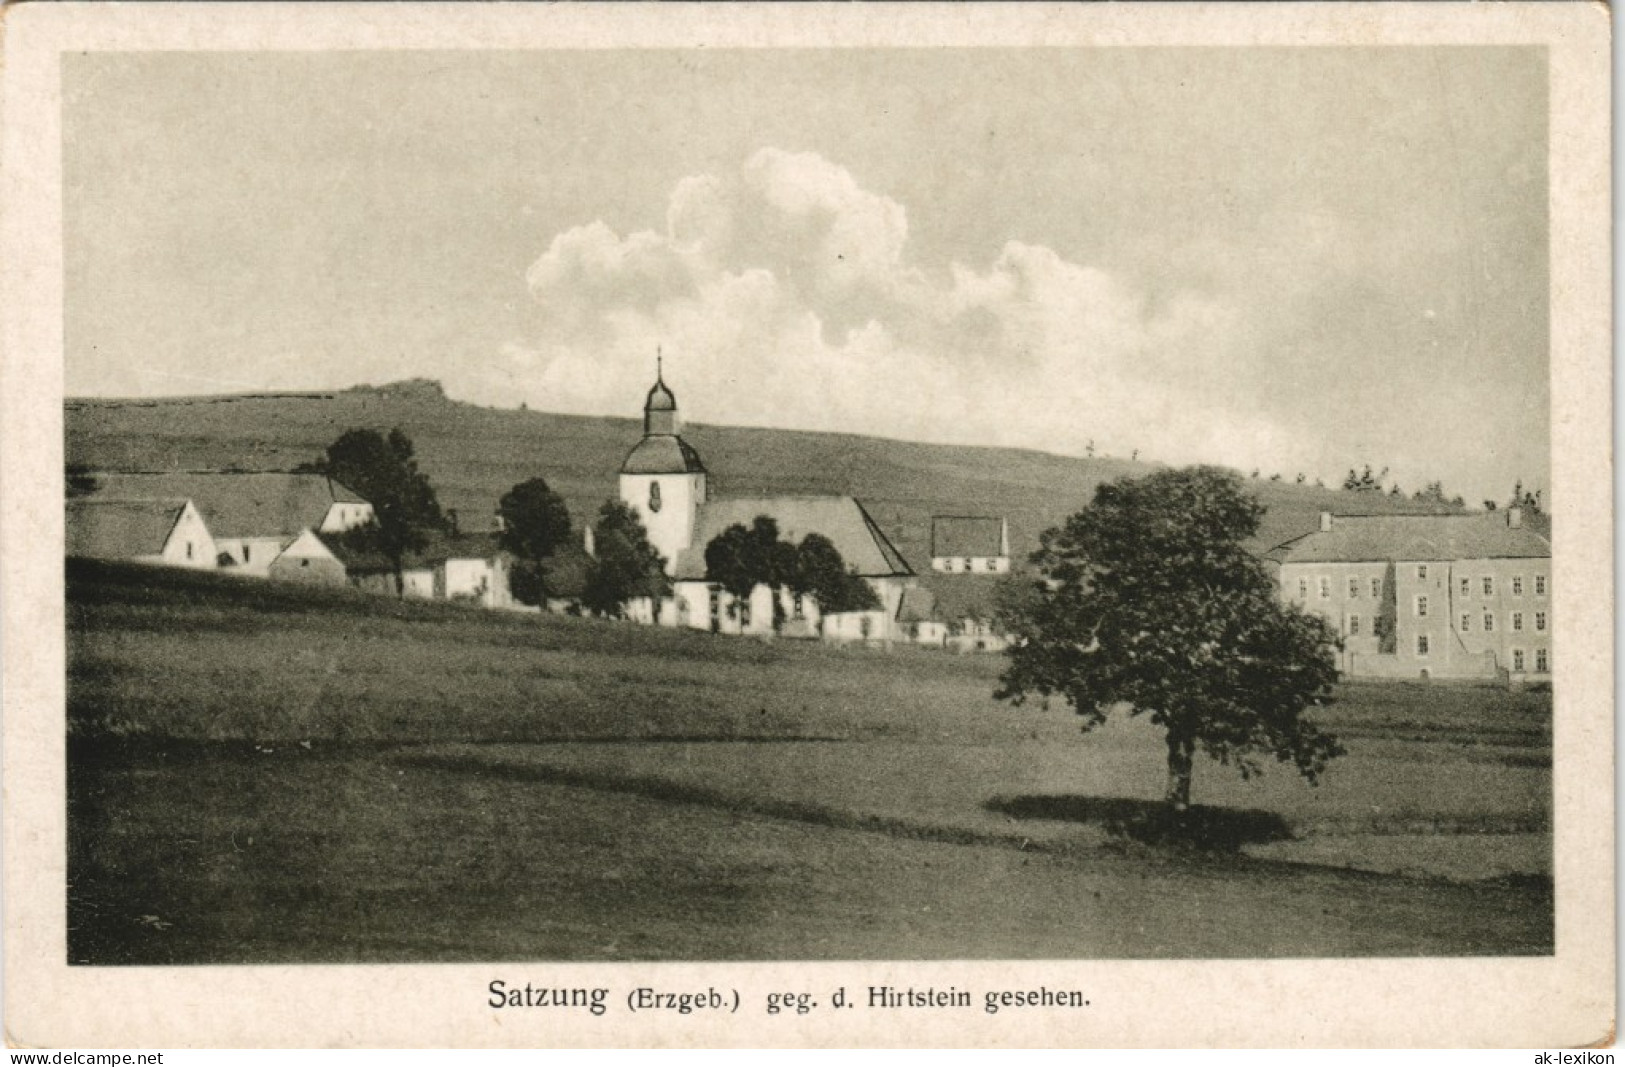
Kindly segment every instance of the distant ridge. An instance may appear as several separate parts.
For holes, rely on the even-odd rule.
[[[315,459],[347,428],[401,428],[412,438],[420,466],[432,480],[444,507],[456,509],[464,531],[489,529],[499,497],[518,482],[541,475],[565,498],[576,526],[593,521],[600,504],[616,494],[618,467],[642,433],[638,418],[562,415],[530,410],[488,408],[447,398],[438,381],[418,380],[339,390],[137,399],[76,398],[66,401],[66,462],[79,470],[292,470]],[[930,574],[931,516],[973,513],[1008,517],[1013,561],[1023,561],[1037,548],[1040,534],[1088,502],[1102,481],[1151,473],[1163,464],[1106,456],[1072,457],[1026,449],[931,444],[850,434],[689,424],[684,433],[710,469],[713,497],[822,494],[855,496],[926,584],[945,587],[944,603],[983,604],[992,584]],[[1318,527],[1319,513],[1429,514],[1461,510],[1430,502],[1249,478],[1247,485],[1268,509],[1255,546],[1260,552]],[[628,398],[629,417],[636,412],[641,397]]]

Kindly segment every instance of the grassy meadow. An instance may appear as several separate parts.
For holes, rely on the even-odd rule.
[[[745,640],[579,619],[496,612],[220,577],[69,562],[69,961],[123,963],[514,959],[970,958],[1530,954],[1552,951],[1550,694],[1438,685],[1347,684],[1318,715],[1348,746],[1317,789],[1276,767],[1251,783],[1210,762],[1197,766],[1191,818],[1175,826],[1159,815],[1163,752],[1156,732],[1132,719],[1083,735],[1068,708],[1014,707],[992,700],[1001,658]]]

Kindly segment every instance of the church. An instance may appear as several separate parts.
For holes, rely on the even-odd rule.
[[[813,532],[830,539],[846,564],[874,590],[882,606],[879,610],[833,614],[821,619],[817,602],[780,590],[784,635],[843,640],[907,640],[910,611],[922,593],[913,570],[858,501],[850,496],[788,495],[710,499],[707,471],[697,451],[683,439],[676,398],[659,373],[645,400],[643,438],[628,452],[619,474],[619,497],[639,515],[652,546],[663,555],[673,594],[658,605],[649,602],[627,605],[632,616],[643,622],[722,633],[768,634],[773,632],[773,591],[759,585],[743,605],[707,577],[704,551],[709,542],[733,524],[748,526],[759,516],[774,519],[782,539],[797,543]]]

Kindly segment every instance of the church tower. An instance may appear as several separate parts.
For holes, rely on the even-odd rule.
[[[647,395],[644,411],[644,436],[623,461],[619,479],[620,499],[637,513],[646,530],[651,545],[665,557],[667,575],[674,573],[679,553],[691,546],[699,509],[706,501],[706,471],[696,451],[679,436],[680,423],[675,397],[663,381],[663,374],[657,361],[657,381]]]

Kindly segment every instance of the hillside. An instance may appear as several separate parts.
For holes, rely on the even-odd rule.
[[[564,496],[578,525],[616,492],[618,465],[642,433],[636,418],[597,418],[480,407],[447,399],[432,381],[324,393],[171,398],[151,400],[69,400],[66,405],[66,462],[96,469],[286,469],[314,458],[343,431],[352,427],[401,428],[409,434],[444,506],[456,509],[464,530],[488,529],[500,495],[520,481],[540,475]],[[698,450],[710,471],[713,496],[773,493],[836,493],[857,496],[917,571],[928,573],[932,514],[996,514],[1009,518],[1012,553],[1021,560],[1036,547],[1041,533],[1087,502],[1101,481],[1150,472],[1156,465],[1113,458],[1077,458],[1025,450],[923,444],[850,435],[688,424],[683,434]],[[1355,494],[1260,480],[1251,483],[1268,510],[1258,541],[1261,550],[1315,528],[1320,511],[1356,514],[1435,511],[1425,504],[1378,495]]]

